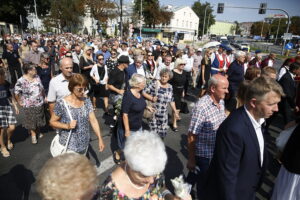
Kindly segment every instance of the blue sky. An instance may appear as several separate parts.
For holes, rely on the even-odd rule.
[[[228,6],[259,7],[260,3],[267,3],[267,8],[280,8],[286,10],[291,16],[300,15],[300,0],[208,0],[206,1],[212,4],[215,4],[214,10],[217,10],[217,3],[224,3],[225,5],[224,14],[218,14],[215,12],[214,14],[217,20],[223,20],[232,22],[236,20],[240,22],[257,21],[261,20],[271,14],[282,14],[282,11],[267,11],[266,15],[259,15],[257,10],[236,9],[230,8],[225,7]],[[159,0],[162,5],[191,6],[196,0]],[[201,0],[199,2],[207,2]]]

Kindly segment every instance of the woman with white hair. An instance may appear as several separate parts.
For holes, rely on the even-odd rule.
[[[124,148],[124,144],[127,137],[137,132],[142,130],[142,122],[144,109],[146,108],[146,102],[142,93],[143,89],[144,89],[146,84],[146,80],[144,76],[139,74],[133,74],[129,82],[130,89],[125,92],[122,101],[121,114],[118,120],[117,133],[118,150],[114,152],[114,159],[117,164],[120,164],[121,158],[121,153]]]
[[[236,97],[239,85],[241,84],[244,79],[244,64],[246,57],[246,53],[242,51],[238,51],[235,55],[235,61],[232,62],[228,69],[227,73],[229,84],[229,99],[225,102],[226,104],[226,109],[230,111],[231,112],[236,109],[236,103],[237,105]]]
[[[37,180],[37,190],[44,200],[89,200],[93,198],[95,194],[97,186],[97,174],[95,168],[85,156],[79,154],[73,153],[68,153],[52,158],[47,161],[39,173]]]
[[[167,160],[167,156],[164,144],[160,138],[156,134],[149,132],[142,132],[137,134],[131,135],[127,138],[124,150],[124,153],[126,161],[116,168],[104,182],[101,188],[99,199],[111,200],[113,199],[136,200],[144,199],[145,200],[161,199],[170,200],[181,199],[171,194],[165,187],[165,183],[164,178],[161,173],[164,171]]]
[[[175,62],[175,64],[173,72],[173,78],[169,81],[173,88],[173,95],[177,112],[178,113],[180,112],[181,104],[181,99],[185,96],[184,92],[184,88],[187,78],[187,72],[184,71],[184,68],[186,64],[186,62],[184,59],[178,58]],[[177,118],[174,112],[173,113],[172,117],[173,127],[172,125],[173,131],[178,132],[177,119]]]

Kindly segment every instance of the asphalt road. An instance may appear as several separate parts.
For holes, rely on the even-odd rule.
[[[0,155],[0,200],[38,200],[40,198],[36,191],[36,178],[39,171],[46,161],[51,157],[49,149],[51,141],[55,134],[54,130],[43,130],[45,136],[39,139],[37,145],[32,145],[30,138],[26,130],[19,123],[12,139],[15,146],[9,158],[4,158]],[[170,128],[165,141],[168,157],[168,162],[164,173],[167,181],[167,186],[171,187],[170,179],[178,176],[181,174],[187,175],[186,163],[187,161],[187,132],[191,113],[189,114],[181,114],[182,119],[179,123],[179,132],[174,133]],[[97,142],[95,136],[91,133],[92,137],[88,154],[91,161],[97,168],[99,176],[99,183],[100,185],[115,167],[112,158],[112,150],[115,143],[110,133],[109,127],[105,124],[105,120],[102,118],[103,112],[101,108],[97,108],[96,113],[97,117],[102,129],[102,133],[106,146],[105,150],[101,153],[97,151]],[[279,166],[273,158],[263,185],[258,194],[258,199],[268,199],[272,189],[275,177],[277,176]],[[282,128],[281,120],[277,119],[274,123],[266,140],[268,144],[268,149],[273,157],[276,152],[274,144],[274,140]],[[193,104],[196,100],[196,95],[199,91],[195,90],[190,92],[192,94],[187,100],[191,111]],[[25,116],[20,114],[17,119],[20,123]],[[281,63],[277,62],[276,67],[280,66]]]

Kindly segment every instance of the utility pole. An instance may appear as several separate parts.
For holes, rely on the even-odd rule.
[[[36,0],[34,0],[35,16],[36,18],[36,30],[38,34],[38,18],[37,13]]]
[[[278,34],[281,20],[281,18],[279,18],[279,21],[276,34],[275,40],[275,44],[276,46]]]
[[[202,37],[202,41],[203,41],[204,33],[205,26],[206,16],[207,9],[209,5],[208,3],[205,8],[205,11],[203,23]]]
[[[142,37],[142,5],[143,1],[141,0],[140,3],[140,37]]]
[[[120,9],[121,7],[120,16],[120,35],[122,41],[123,38],[123,18],[122,20],[123,14],[123,0],[120,0]]]

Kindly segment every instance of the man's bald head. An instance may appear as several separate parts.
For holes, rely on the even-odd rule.
[[[62,59],[60,63],[60,69],[62,72],[62,74],[66,77],[64,78],[68,78],[72,76],[73,68],[73,62],[71,58],[66,57]]]
[[[209,79],[208,84],[208,94],[214,99],[218,102],[223,99],[225,98],[226,94],[228,91],[229,83],[226,77],[222,75],[218,74],[215,74]]]

